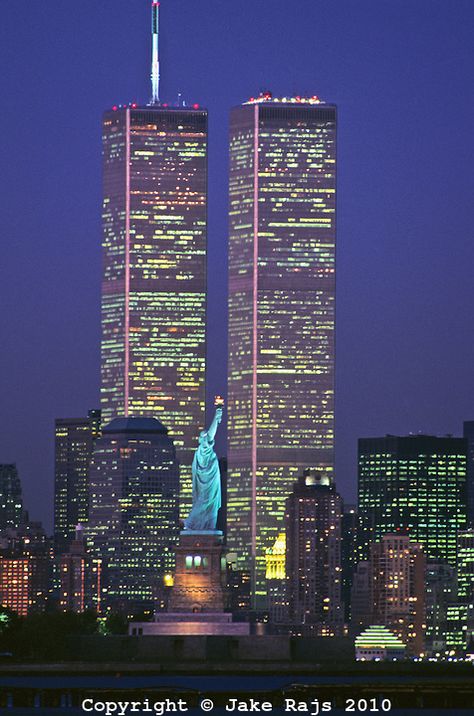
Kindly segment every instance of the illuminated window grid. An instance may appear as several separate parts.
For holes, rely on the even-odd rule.
[[[281,528],[284,504],[296,476],[307,466],[333,471],[334,373],[335,168],[335,107],[268,106],[241,106],[231,114],[230,167],[229,312],[228,451],[229,468],[228,543],[237,552],[242,568],[252,568],[255,603],[265,604],[265,552],[272,546]]]
[[[54,516],[55,547],[58,554],[65,553],[75,536],[77,524],[85,524],[88,517],[89,493],[89,484],[88,480],[90,460],[95,439],[100,435],[101,415],[99,410],[90,410],[87,417],[57,419],[55,423],[55,483]]]
[[[207,112],[200,110],[148,107],[107,112],[104,117],[103,133],[104,163],[103,241],[104,261],[102,312],[102,404],[105,421],[119,415],[156,416],[167,426],[177,446],[181,468],[183,517],[189,508],[191,489],[190,467],[197,436],[204,426],[207,208]]]
[[[17,528],[21,523],[23,516],[23,510],[22,491],[20,479],[17,468],[15,464],[0,464],[0,530],[4,530],[10,528]]]
[[[156,421],[156,426],[146,426],[148,432],[141,432],[131,426],[114,433],[114,422],[105,428],[103,437],[97,442],[91,466],[91,503],[87,534],[88,544],[93,558],[101,560],[105,568],[107,591],[104,601],[107,608],[124,601],[131,603],[149,603],[157,600],[157,589],[166,575],[174,571],[174,546],[179,532],[179,474],[173,443]]]
[[[457,532],[466,528],[466,442],[461,438],[418,436],[399,437],[388,436],[384,438],[360,439],[359,444],[359,507],[361,518],[359,549],[360,560],[366,558],[369,542],[380,540],[386,533],[398,531],[408,534],[411,540],[422,545],[428,561],[444,560],[453,566],[457,564]]]

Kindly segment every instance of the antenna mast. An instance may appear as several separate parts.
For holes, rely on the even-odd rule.
[[[159,8],[160,4],[157,0],[152,0],[152,70],[151,74],[152,86],[152,93],[151,104],[160,104],[159,91],[160,74],[159,65]]]

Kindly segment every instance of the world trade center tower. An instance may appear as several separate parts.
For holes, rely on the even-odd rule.
[[[192,457],[197,435],[204,426],[205,372],[207,201],[207,112],[196,105],[171,107],[159,102],[158,21],[159,3],[152,2],[153,56],[152,78],[153,94],[150,105],[115,107],[105,113],[103,121],[103,262],[101,374],[101,405],[104,424],[117,417],[155,417],[166,426],[174,442],[181,467],[181,495],[189,497]],[[186,498],[182,503],[182,512],[186,512]]]
[[[336,108],[315,98],[274,98],[267,93],[232,110],[230,136],[229,336],[228,399],[228,548],[235,553],[242,569],[250,569],[255,608],[265,607],[265,556],[284,526],[285,502],[301,472],[308,467],[313,473],[332,476],[334,459],[334,361],[336,185]]]

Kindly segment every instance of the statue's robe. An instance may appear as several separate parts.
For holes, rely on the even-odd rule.
[[[218,511],[221,505],[221,489],[220,470],[217,456],[214,450],[214,441],[206,434],[201,437],[193,459],[192,468],[192,481],[193,505],[190,513],[185,522],[185,528],[191,530],[215,530],[216,526]]]

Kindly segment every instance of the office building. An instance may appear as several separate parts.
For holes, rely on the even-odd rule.
[[[379,624],[390,628],[406,644],[410,654],[418,656],[424,653],[425,641],[425,573],[426,561],[421,547],[411,542],[409,537],[398,534],[387,534],[378,542],[370,544],[370,576],[372,624]]]
[[[100,435],[101,423],[101,415],[100,410],[90,410],[86,418],[76,418],[56,419],[55,424],[55,475],[54,520],[55,548],[58,555],[66,551],[74,539],[77,525],[85,523],[88,517],[89,491],[89,468],[93,449],[95,442]]]
[[[458,596],[460,601],[469,602],[474,602],[474,528],[458,533],[458,556],[457,565],[458,587]]]
[[[22,489],[17,469],[16,464],[0,464],[0,532],[8,528],[18,528],[22,521],[23,517]]]
[[[46,610],[50,594],[53,562],[51,541],[47,537],[40,522],[30,522],[25,519],[18,528],[10,527],[3,531],[0,537],[0,606],[8,608],[20,616],[26,616],[33,613],[40,613]]]
[[[152,2],[152,97],[149,105],[115,106],[103,116],[103,271],[102,294],[101,402],[104,423],[116,417],[155,417],[167,426],[176,448],[181,469],[182,517],[186,515],[191,499],[191,464],[198,433],[204,426],[206,334],[207,163],[207,111],[197,105],[172,107],[160,101],[159,92],[160,71],[158,50],[159,2]]]
[[[273,546],[284,520],[285,500],[298,476],[306,467],[323,475],[332,474],[334,455],[334,363],[336,155],[336,108],[315,98],[274,98],[268,92],[231,111],[230,135],[229,336],[228,401],[228,544],[237,554],[243,567],[251,571],[255,607],[265,605],[265,551]]]
[[[59,568],[60,578],[60,593],[59,606],[62,611],[67,612],[81,613],[87,610],[93,610],[100,615],[102,606],[101,600],[102,596],[102,561],[91,557],[87,552],[86,545],[82,528],[78,527],[75,538],[70,545],[68,551],[61,555]]]
[[[323,636],[341,636],[343,625],[341,538],[342,501],[329,476],[321,476],[319,472],[306,470],[295,485],[292,493],[286,502],[286,556],[287,596],[290,623],[298,625],[296,633]]]
[[[151,418],[117,418],[103,428],[102,436],[96,441],[90,469],[90,487],[89,518],[85,533],[91,556],[102,562],[103,609],[112,608],[131,614],[159,608],[165,592],[165,577],[174,571],[174,548],[179,532],[179,471],[172,439],[168,435],[168,431],[158,420]]]
[[[359,478],[358,482],[360,526],[359,541],[359,559],[367,558],[369,543],[380,541],[385,534],[399,532],[422,546],[428,561],[446,561],[456,568],[457,561],[457,532],[466,528],[466,441],[460,438],[417,435],[404,437],[389,436],[359,440]]]
[[[342,598],[344,606],[344,619],[347,624],[350,620],[351,591],[354,574],[357,564],[358,513],[356,505],[344,505],[344,509],[342,517]]]
[[[0,606],[7,608],[21,616],[26,616],[33,613],[43,613],[46,608],[49,591],[51,572],[51,561],[46,557],[27,556],[23,557],[8,557],[0,556]]]
[[[474,421],[465,421],[463,424],[463,436],[467,441],[467,493],[467,514],[469,526],[474,527]]]
[[[425,580],[426,590],[426,652],[429,656],[444,653],[446,649],[447,632],[452,630],[452,621],[453,611],[452,607],[456,607],[458,591],[457,576],[455,568],[443,562],[429,562],[426,566]],[[450,617],[448,630],[448,610]]]
[[[251,610],[251,591],[250,576],[249,572],[239,570],[237,567],[238,562],[237,557],[234,553],[227,553],[226,557],[227,569],[227,576],[226,587],[228,598],[228,603],[229,609],[234,616],[239,615],[239,618],[244,618],[243,615],[248,616]]]
[[[269,623],[276,624],[288,623],[288,602],[286,572],[286,533],[282,532],[278,536],[272,548],[267,549],[266,556],[266,587],[268,602]]]
[[[350,630],[352,634],[359,635],[362,631],[370,626],[372,618],[371,593],[371,569],[368,561],[359,561],[353,574],[350,596]]]

